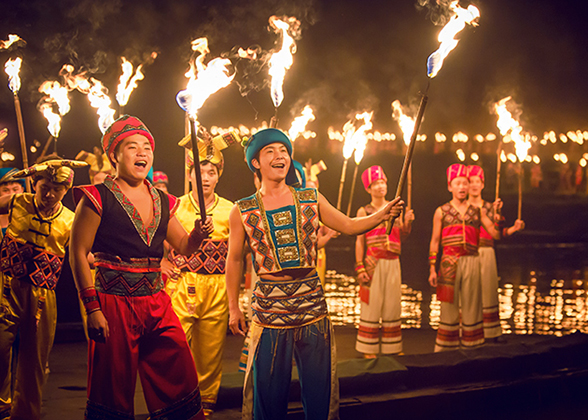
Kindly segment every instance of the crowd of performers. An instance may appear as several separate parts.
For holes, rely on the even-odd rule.
[[[86,420],[133,419],[136,376],[140,378],[150,419],[205,419],[213,415],[221,380],[223,350],[227,329],[244,337],[243,419],[285,419],[293,359],[297,367],[307,419],[333,419],[338,417],[338,389],[335,342],[324,293],[324,244],[339,233],[357,236],[355,251],[357,277],[360,284],[361,318],[355,348],[366,357],[402,353],[400,243],[409,234],[416,215],[399,198],[387,201],[387,179],[381,166],[371,166],[362,175],[362,183],[372,199],[351,218],[338,211],[318,192],[317,167],[306,169],[292,159],[293,144],[284,132],[270,127],[242,140],[232,133],[213,138],[204,131],[197,151],[191,150],[188,138],[182,140],[192,191],[178,199],[167,193],[168,179],[162,171],[151,174],[155,144],[152,134],[138,118],[126,115],[115,121],[102,136],[102,149],[79,153],[75,160],[50,159],[23,170],[0,168],[0,222],[2,230],[0,290],[0,419],[33,420],[41,418],[42,387],[48,376],[48,358],[56,332],[56,288],[67,249],[89,343]],[[521,220],[504,229],[500,200],[490,204],[481,198],[485,175],[480,167],[455,164],[446,171],[452,200],[435,211],[430,250],[430,281],[441,303],[441,319],[435,351],[482,345],[485,339],[499,339],[501,332],[498,314],[498,281],[492,241],[525,228]],[[244,146],[245,160],[256,181],[256,193],[232,203],[215,192],[224,164],[222,150],[235,142]],[[252,274],[249,323],[239,305],[239,292],[249,264]],[[73,187],[74,169],[89,164],[91,185]],[[198,156],[206,217],[202,217],[196,189],[195,152]],[[60,202],[71,188],[76,206],[75,214]],[[32,181],[34,193],[24,193],[26,176]],[[441,245],[442,254],[437,275],[437,256]]]

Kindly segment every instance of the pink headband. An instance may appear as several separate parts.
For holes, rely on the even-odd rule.
[[[454,179],[459,177],[463,177],[467,178],[468,177],[468,173],[467,168],[465,165],[461,164],[454,164],[450,166],[449,166],[447,170],[447,181],[449,185]]]
[[[362,181],[365,189],[367,190],[371,185],[371,184],[377,180],[382,179],[387,182],[386,176],[383,170],[380,166],[372,166],[365,170],[362,174]]]
[[[477,176],[481,179],[482,182],[485,182],[484,173],[483,169],[480,166],[476,165],[471,165],[467,167],[468,175],[468,179],[472,177]]]

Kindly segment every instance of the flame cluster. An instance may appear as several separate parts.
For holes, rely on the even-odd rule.
[[[307,104],[302,111],[300,116],[296,117],[292,122],[291,127],[288,132],[288,135],[291,141],[295,141],[301,134],[304,138],[306,135],[310,137],[316,136],[316,134],[308,131],[306,131],[306,126],[310,121],[314,121],[315,117],[312,108]]]
[[[395,100],[391,105],[393,111],[392,116],[395,121],[397,121],[403,133],[403,138],[405,145],[409,145],[412,136],[414,132],[415,124],[415,119],[410,117],[403,112],[401,104],[399,100]]]
[[[39,92],[46,95],[40,101],[38,107],[48,122],[48,130],[53,137],[57,138],[59,135],[61,127],[61,117],[68,113],[70,110],[69,92],[67,87],[62,85],[56,81],[45,81],[39,88]],[[57,112],[55,112],[55,108],[57,108]]]
[[[373,111],[369,112],[357,113],[355,117],[346,122],[343,128],[344,143],[343,148],[343,157],[347,161],[353,153],[356,164],[359,164],[363,158],[368,139],[367,138],[366,132],[372,129],[373,125],[371,119],[373,116]]]
[[[300,22],[294,17],[289,17],[279,18],[275,16],[270,16],[269,23],[273,31],[281,36],[281,46],[279,50],[271,55],[269,62],[269,74],[271,78],[271,96],[275,107],[278,108],[281,104],[284,98],[283,89],[283,83],[286,72],[293,64],[293,55],[296,51],[295,37],[299,35]]]
[[[514,142],[517,157],[520,162],[524,161],[531,146],[530,135],[523,133],[523,129],[517,120],[513,118],[512,114],[507,110],[506,103],[510,101],[513,98],[509,95],[498,102],[494,105],[494,111],[498,117],[497,126],[505,142],[512,141]]]

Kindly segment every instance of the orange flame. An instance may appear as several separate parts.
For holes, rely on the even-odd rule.
[[[7,49],[13,44],[18,41],[23,39],[18,36],[18,35],[13,34],[9,34],[8,36],[8,40],[6,41],[0,41],[0,50]]]
[[[224,58],[216,58],[212,60],[205,66],[204,60],[209,51],[207,38],[198,38],[192,42],[192,50],[200,54],[190,62],[190,70],[184,75],[189,79],[186,89],[179,92],[176,99],[181,107],[189,114],[190,118],[196,121],[197,113],[209,96],[221,89],[229,85],[235,76],[235,73],[231,74],[227,66],[231,65],[230,59]]]
[[[286,72],[293,63],[293,55],[296,51],[296,45],[294,39],[290,34],[291,31],[298,31],[300,23],[296,18],[292,17],[286,19],[287,21],[282,20],[273,15],[268,21],[276,33],[281,33],[282,39],[281,49],[277,52],[272,54],[269,60],[269,74],[271,77],[271,96],[275,107],[278,108],[284,99],[283,88],[283,83]]]
[[[121,57],[121,61],[122,73],[120,77],[116,95],[116,99],[120,106],[124,106],[127,104],[131,94],[137,86],[137,82],[144,79],[144,75],[141,71],[143,64],[140,64],[136,69],[133,75],[133,64],[128,61],[125,57]]]
[[[308,105],[306,105],[299,116],[294,119],[288,132],[289,137],[291,141],[295,141],[301,134],[305,132],[306,126],[310,121],[314,121],[315,119],[312,108]]]
[[[346,123],[343,128],[344,134],[343,156],[345,160],[349,159],[355,150],[355,154],[354,158],[357,165],[360,163],[363,157],[364,152],[367,145],[367,137],[366,132],[372,129],[373,125],[371,119],[373,115],[373,111],[371,112],[357,113],[354,118]],[[356,129],[356,122],[363,120],[362,125]]]
[[[22,62],[22,58],[18,57],[14,59],[9,59],[5,64],[5,71],[8,76],[9,80],[9,87],[12,92],[16,95],[19,91],[21,87],[21,81],[19,75],[20,70]]]
[[[447,24],[443,27],[438,36],[438,40],[440,44],[439,48],[429,56],[428,63],[428,77],[433,78],[436,76],[442,67],[444,60],[447,56],[457,45],[459,41],[454,37],[465,28],[466,24],[477,26],[476,19],[480,17],[480,12],[475,6],[469,5],[467,9],[461,8],[458,4],[458,0],[454,0],[448,7],[454,13]]]
[[[520,162],[524,161],[531,146],[531,143],[528,136],[522,134],[523,129],[518,122],[506,108],[506,103],[511,100],[511,96],[507,96],[494,105],[494,110],[498,117],[497,126],[505,142],[513,141],[515,146],[516,156]]]
[[[415,125],[415,119],[412,118],[404,114],[401,104],[399,100],[395,100],[392,104],[392,108],[393,112],[392,116],[398,123],[403,133],[403,139],[406,146],[410,145],[410,141],[414,131]]]
[[[96,109],[99,117],[98,125],[103,134],[114,121],[115,111],[109,107],[112,102],[108,95],[108,90],[100,81],[92,77],[87,78],[85,71],[73,76],[74,67],[70,65],[64,65],[59,73],[64,79],[69,90],[75,89],[87,95],[91,106]]]
[[[48,129],[51,135],[56,138],[58,137],[61,127],[61,117],[70,111],[70,105],[67,87],[63,86],[58,81],[45,81],[39,88],[39,92],[44,93],[46,96],[41,101],[40,110],[48,121]],[[53,110],[53,105],[57,105],[59,113],[55,113]]]

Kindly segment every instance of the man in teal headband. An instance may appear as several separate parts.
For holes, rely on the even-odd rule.
[[[320,220],[328,227],[349,235],[362,234],[386,220],[393,221],[400,213],[403,203],[398,198],[370,216],[352,219],[337,210],[315,188],[294,188],[295,173],[292,157],[292,143],[282,131],[270,128],[258,132],[244,143],[247,166],[261,179],[261,186],[254,195],[237,201],[229,217],[230,231],[226,275],[230,314],[229,327],[234,334],[244,335],[248,329],[238,302],[238,297],[246,240],[251,248],[253,266],[259,278],[255,284],[251,301],[252,310],[251,337],[244,388],[243,419],[284,419],[286,415],[293,356],[295,358],[302,389],[302,397],[306,418],[321,419],[333,419],[338,417],[338,383],[336,375],[336,356],[331,324],[322,286],[316,271],[317,232]]]

